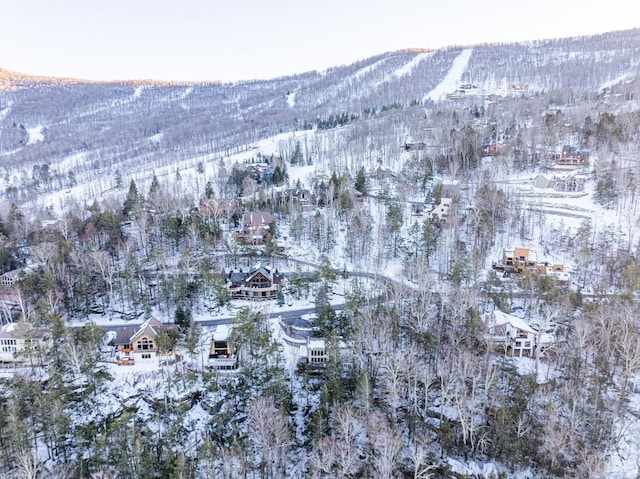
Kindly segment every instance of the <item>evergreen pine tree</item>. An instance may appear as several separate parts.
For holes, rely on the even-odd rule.
[[[366,195],[368,192],[367,180],[365,172],[364,167],[361,167],[358,171],[356,175],[355,182],[354,186],[356,190],[364,195]]]
[[[293,165],[303,164],[303,158],[300,141],[298,141],[295,146],[292,155],[290,159],[290,163],[293,167]]]
[[[123,205],[122,214],[125,219],[132,213],[136,211],[139,207],[139,199],[137,187],[135,182],[132,178],[130,185],[128,193]]]

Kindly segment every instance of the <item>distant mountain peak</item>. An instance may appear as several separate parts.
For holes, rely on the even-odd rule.
[[[138,80],[112,80],[100,81],[66,77],[58,77],[27,74],[6,69],[0,67],[0,91],[13,91],[41,86],[59,86],[77,84],[96,84],[111,85],[134,86],[190,86],[206,84],[210,85],[219,84],[220,81],[194,82],[163,81],[150,79]]]

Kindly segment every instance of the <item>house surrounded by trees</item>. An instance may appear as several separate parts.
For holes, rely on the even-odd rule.
[[[116,358],[117,365],[132,365],[139,361],[149,360],[158,356],[170,357],[174,355],[176,325],[161,323],[158,319],[151,317],[143,323],[138,328],[132,327],[124,327],[117,330],[114,342],[117,349]]]
[[[262,263],[257,263],[248,272],[238,271],[233,271],[228,274],[228,288],[232,299],[241,299],[255,301],[260,301],[277,299],[279,290],[284,280],[284,276],[273,270],[273,268]]]

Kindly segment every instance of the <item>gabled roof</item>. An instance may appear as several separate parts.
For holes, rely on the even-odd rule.
[[[247,273],[232,271],[229,276],[229,280],[233,283],[241,284],[250,282],[254,278],[259,275],[264,276],[271,284],[276,283],[282,279],[282,275],[275,271],[272,266],[267,265],[261,262],[259,262],[251,267],[251,268]]]
[[[232,283],[240,283],[240,282],[244,281],[247,276],[247,273],[232,271],[229,278]]]
[[[116,332],[116,336],[114,340],[115,345],[131,344],[131,338],[136,331],[136,327],[121,327],[123,328],[118,328]]]
[[[513,328],[527,332],[527,333],[536,334],[536,331],[529,326],[525,321],[517,317],[503,312],[499,310],[495,310],[489,314],[489,320],[486,325],[491,328],[507,324],[511,325]]]
[[[116,333],[115,344],[129,344],[133,342],[137,339],[143,336],[146,336],[151,339],[155,339],[160,333],[175,329],[175,325],[161,323],[157,318],[151,317],[140,325],[138,328],[132,327],[127,327],[119,328]]]
[[[270,281],[273,282],[273,276],[271,267],[267,266],[262,263],[257,263],[249,272],[246,278],[246,281],[250,281],[253,278],[259,274],[261,274]]]
[[[262,212],[245,212],[243,216],[243,224],[245,227],[254,226],[268,226],[275,220],[270,213],[266,212]]]
[[[34,328],[29,324],[25,322],[19,322],[17,323],[10,323],[5,325],[0,328],[0,339],[42,339],[51,331],[46,328]]]

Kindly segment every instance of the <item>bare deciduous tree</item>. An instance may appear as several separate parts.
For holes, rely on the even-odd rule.
[[[276,406],[272,398],[268,397],[259,397],[253,399],[250,403],[249,417],[254,445],[259,452],[258,457],[261,467],[262,473],[272,477],[274,473],[278,471],[282,465],[285,451],[290,444],[290,430],[286,420],[283,414]]]

